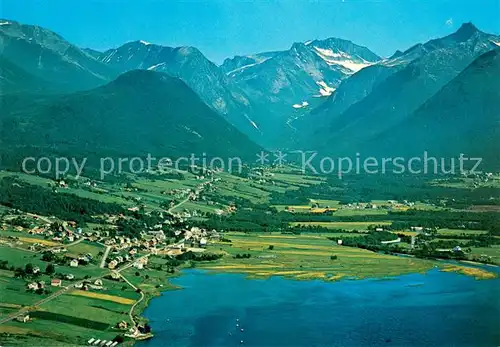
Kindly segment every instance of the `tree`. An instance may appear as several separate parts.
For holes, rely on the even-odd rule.
[[[33,274],[34,268],[33,264],[29,263],[25,265],[25,270],[24,270],[26,274],[30,275]]]
[[[268,249],[271,250],[275,249],[274,248],[274,245],[269,245]]]
[[[124,341],[124,337],[120,335],[117,335],[112,341],[120,343],[123,343]]]
[[[51,263],[49,263],[46,268],[45,272],[47,275],[51,275],[55,273],[55,266]]]
[[[48,251],[44,252],[41,259],[44,261],[49,261],[47,262],[54,261],[55,257],[55,256],[52,252]]]
[[[23,278],[26,274],[24,269],[20,267],[19,267],[15,269],[14,277],[19,278]]]

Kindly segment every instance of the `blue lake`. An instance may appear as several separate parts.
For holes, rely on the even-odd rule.
[[[165,346],[393,346],[500,346],[500,279],[476,281],[473,277],[433,270],[424,275],[420,274],[407,275],[388,280],[349,280],[337,282],[307,281],[295,281],[276,277],[265,280],[247,280],[244,275],[230,274],[210,274],[197,270],[190,270],[172,281],[185,289],[166,292],[160,297],[153,299],[144,314],[149,319],[155,335],[153,339],[139,343],[141,347]]]

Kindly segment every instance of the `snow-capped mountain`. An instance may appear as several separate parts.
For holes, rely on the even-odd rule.
[[[454,33],[445,37],[431,40],[425,43],[419,43],[404,51],[398,51],[391,56],[361,70],[342,82],[335,92],[321,105],[295,122],[293,126],[302,130],[313,129],[319,129],[341,117],[350,107],[359,102],[376,90],[385,95],[387,85],[385,80],[403,70],[400,75],[406,74],[409,78],[411,73],[408,68],[411,64],[415,70],[417,65],[421,67],[414,71],[413,79],[428,80],[430,81],[423,83],[421,92],[414,91],[418,95],[426,95],[437,87],[443,85],[454,77],[474,59],[483,53],[494,48],[500,40],[497,35],[492,35],[479,31],[472,23],[465,23]]]
[[[296,109],[302,112],[312,104],[318,104],[314,99],[327,97],[332,94],[341,82],[356,72],[381,60],[381,58],[366,48],[355,44],[349,41],[335,38],[330,38],[323,40],[316,40],[303,43],[294,43],[289,50],[257,54],[249,56],[239,56],[225,60],[221,67],[228,77],[246,93],[254,104],[264,107],[273,114],[272,118],[276,122],[287,123],[292,118],[297,116]]]
[[[380,57],[368,49],[368,48],[356,45],[349,41],[336,38],[330,38],[323,40],[317,40],[306,42],[306,45],[311,47],[329,66],[339,66],[344,67],[347,74],[352,74],[380,60]]]
[[[312,129],[311,133],[305,137],[305,143],[310,143],[311,139],[321,138],[321,143],[345,151],[355,148],[360,150],[365,142],[388,131],[403,121],[482,54],[497,48],[498,36],[482,32],[470,23],[466,23],[456,32],[445,37],[414,46],[403,53],[362,70],[341,84],[335,93],[316,111],[306,115],[298,122],[293,125],[302,130]]]

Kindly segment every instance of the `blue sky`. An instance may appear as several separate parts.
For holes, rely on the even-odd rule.
[[[500,0],[339,0],[307,1],[303,0],[263,1],[213,0],[198,1],[102,0],[41,0],[0,0],[0,16],[28,24],[36,24],[55,31],[76,45],[102,50],[120,45],[126,42],[140,39],[159,44],[173,46],[191,45],[197,47],[209,58],[219,64],[226,57],[266,51],[287,49],[294,42],[318,38],[337,37],[348,39],[358,44],[366,46],[381,56],[389,56],[397,49],[405,49],[417,43],[448,34],[458,29],[461,23],[471,21],[482,31],[500,34]]]

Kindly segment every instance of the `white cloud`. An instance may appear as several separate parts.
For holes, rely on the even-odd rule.
[[[449,27],[453,26],[453,18],[450,18],[446,20],[445,25]]]

